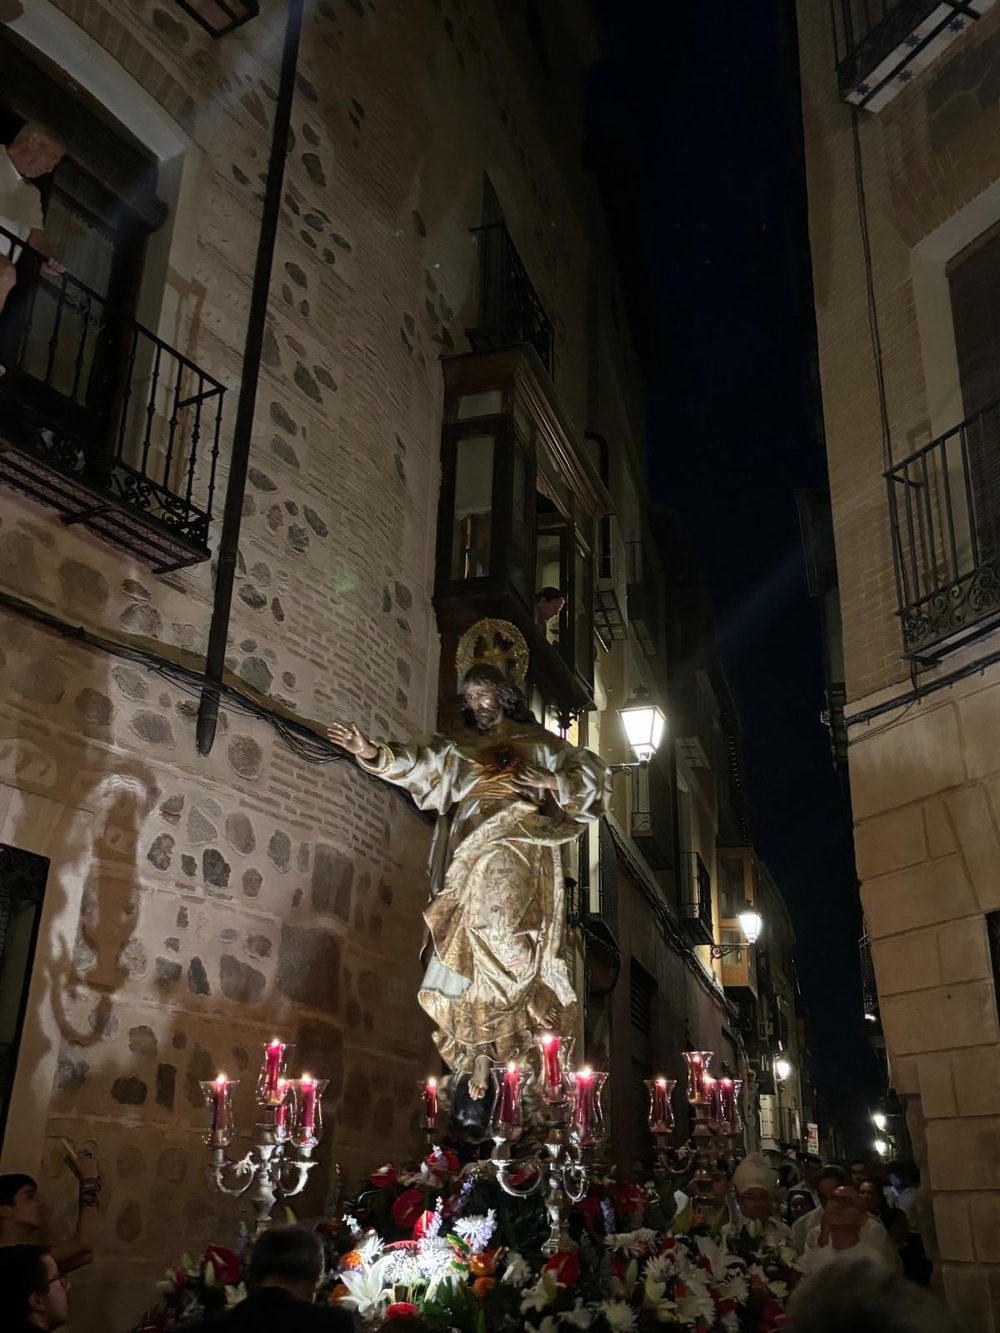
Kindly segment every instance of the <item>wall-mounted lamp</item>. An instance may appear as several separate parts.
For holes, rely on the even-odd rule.
[[[629,743],[635,757],[634,762],[609,765],[611,772],[628,771],[647,766],[659,747],[665,730],[666,720],[664,713],[650,698],[644,687],[638,686],[628,701],[618,711]]]
[[[763,929],[763,918],[753,905],[746,901],[737,915],[737,919],[744,937],[743,942],[723,945],[715,944],[711,945],[711,958],[723,958],[730,954],[741,950],[756,943]]]

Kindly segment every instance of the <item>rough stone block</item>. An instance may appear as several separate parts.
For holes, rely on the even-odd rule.
[[[926,831],[926,839],[929,856],[934,859],[945,856],[957,850],[957,843],[945,803],[940,799],[927,801],[923,808]]]
[[[949,1050],[958,1047],[987,1045],[1000,1039],[993,985],[985,981],[888,997],[881,1003],[880,1010],[888,1044],[894,1051],[904,1054]]]
[[[950,1052],[918,1057],[918,1070],[922,1110],[925,1118],[952,1118],[959,1114],[953,1079]]]
[[[1000,845],[985,788],[979,786],[948,793],[945,799],[980,909],[984,912],[1000,909]]]
[[[978,1333],[986,1333],[995,1328],[992,1317],[992,1305],[991,1294],[985,1271],[971,1265],[946,1263],[941,1267],[945,1298],[950,1308],[958,1318],[960,1327]]]
[[[872,953],[880,997],[938,986],[941,980],[937,933],[932,929],[877,940],[873,942]]]
[[[888,1057],[891,1075],[891,1083],[900,1096],[915,1096],[919,1094],[920,1089],[917,1058],[913,1056],[905,1056],[889,1050]]]
[[[968,1196],[939,1194],[933,1199],[933,1208],[940,1258],[946,1261],[972,1262],[975,1258]]]
[[[952,922],[939,928],[937,937],[940,956],[940,970],[942,983],[947,984],[976,980],[992,976],[984,919],[980,915],[963,921]]]
[[[1000,1045],[953,1052],[952,1057],[952,1075],[957,1099],[958,1113],[963,1116],[978,1116],[996,1114],[1000,1106]]]
[[[960,786],[965,778],[961,735],[958,723],[958,712],[952,702],[936,706],[922,707],[907,721],[877,736],[863,737],[852,747],[851,781],[852,799],[855,816],[859,822],[885,811],[895,809],[937,794],[946,788]]]
[[[976,1194],[968,1202],[976,1255],[977,1260],[984,1263],[1000,1263],[1000,1194]]]
[[[954,855],[940,860],[925,863],[862,884],[861,895],[869,931],[873,940],[941,922],[974,915],[980,907],[969,883],[961,856]]]
[[[1000,1189],[1000,1117],[994,1115],[989,1117],[928,1121],[926,1127],[926,1138],[928,1154],[929,1183],[933,1191],[962,1191],[973,1192]]]
[[[925,861],[928,856],[923,810],[918,804],[866,820],[856,825],[854,837],[858,876],[864,881]]]
[[[978,779],[1000,771],[1000,751],[995,742],[997,719],[1000,714],[1000,686],[995,685],[958,699],[958,706],[964,743],[966,768],[969,778]]]

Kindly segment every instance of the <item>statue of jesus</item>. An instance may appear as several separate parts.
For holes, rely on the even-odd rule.
[[[509,622],[481,621],[463,638],[459,653],[461,688],[468,724],[462,735],[433,734],[407,744],[370,740],[353,724],[334,723],[327,731],[331,740],[356,757],[361,768],[407,790],[419,807],[438,816],[430,857],[430,901],[424,914],[433,951],[419,993],[419,1001],[436,1025],[435,1041],[447,1066],[457,1075],[468,1074],[468,1097],[477,1102],[488,1092],[491,1065],[527,1054],[543,1029],[572,1035],[577,1025],[576,998],[565,962],[566,926],[565,886],[560,847],[580,836],[587,823],[608,813],[610,773],[599,757],[552,734],[535,721],[520,690],[528,660],[523,638]],[[478,658],[473,649],[484,642],[513,645],[511,652],[491,647]]]

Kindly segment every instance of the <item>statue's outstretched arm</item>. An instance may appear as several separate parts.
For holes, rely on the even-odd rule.
[[[355,724],[346,724],[334,721],[327,729],[327,735],[331,742],[355,756],[365,760],[374,760],[378,754],[378,748],[367,738],[363,734]]]

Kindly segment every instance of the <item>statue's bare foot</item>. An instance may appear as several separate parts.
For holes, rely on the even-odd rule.
[[[490,1059],[483,1054],[475,1058],[468,1085],[470,1100],[479,1101],[486,1095],[489,1086],[490,1068]]]

